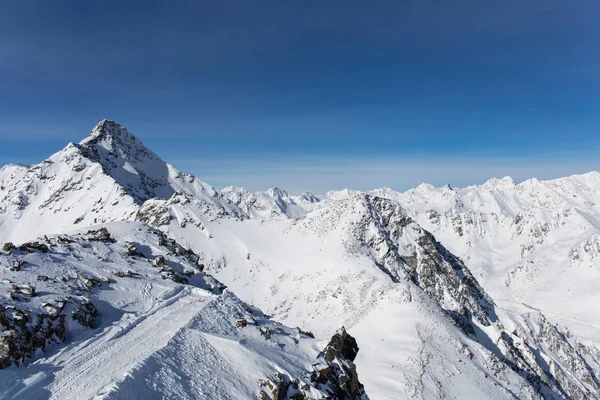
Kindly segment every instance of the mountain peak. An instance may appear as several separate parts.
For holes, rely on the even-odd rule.
[[[76,145],[86,158],[101,164],[105,172],[113,177],[136,201],[141,202],[153,197],[170,197],[174,191],[169,184],[169,175],[168,166],[161,158],[148,148],[122,125],[112,120],[104,119],[93,128],[89,136]]]
[[[515,187],[515,183],[513,179],[509,176],[505,176],[505,177],[500,179],[498,178],[492,178],[485,182],[481,187],[486,190],[504,190]]]
[[[135,136],[128,131],[126,127],[112,120],[107,119],[103,119],[92,129],[89,136],[81,141],[79,144],[83,146],[90,144],[94,144],[105,140],[124,142],[137,142],[141,143]]]
[[[125,130],[126,132],[126,128],[122,125],[117,123],[116,121],[108,119],[102,119],[92,130],[92,132],[106,130],[106,129],[113,130]]]

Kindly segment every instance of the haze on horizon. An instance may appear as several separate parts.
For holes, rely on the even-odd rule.
[[[508,1],[494,3],[465,0],[438,3],[432,0],[325,3],[313,1],[281,2],[178,2],[54,1],[35,0],[24,2],[0,1],[0,163],[37,163],[71,141],[81,141],[99,120],[107,117],[121,123],[169,163],[218,187],[235,185],[257,190],[278,186],[293,192],[309,191],[320,192],[340,188],[370,189],[387,185],[401,191],[424,182],[465,186],[510,174],[517,182],[534,176],[545,179],[600,169],[600,115],[600,3],[593,1],[569,2],[556,0]]]

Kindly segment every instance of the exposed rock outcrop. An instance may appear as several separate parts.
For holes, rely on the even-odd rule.
[[[261,400],[307,400],[328,399],[351,400],[367,400],[368,396],[358,378],[354,361],[359,349],[355,340],[343,327],[334,334],[331,340],[317,358],[318,362],[312,365],[313,370],[304,378],[294,378],[282,373],[278,373],[261,382]]]
[[[445,311],[466,334],[486,347],[497,365],[510,368],[521,376],[542,399],[571,398],[583,399],[600,397],[600,384],[594,371],[600,368],[594,356],[594,349],[577,344],[571,344],[559,327],[550,325],[541,314],[536,323],[519,332],[508,332],[496,313],[496,306],[463,262],[438,242],[433,235],[414,222],[405,210],[396,201],[363,194],[362,203],[366,211],[360,222],[354,226],[354,235],[359,246],[371,256],[377,266],[394,281],[409,280],[419,287]],[[495,343],[489,340],[486,333],[482,332],[482,327],[494,329],[498,338]]]
[[[58,300],[52,303],[42,303],[43,312],[37,312],[0,303],[0,369],[6,368],[12,365],[20,366],[38,350],[45,351],[48,344],[59,343],[65,340],[67,328],[67,314],[71,308],[72,319],[87,328],[92,328],[98,311],[91,300],[83,298],[77,299],[72,297],[65,300]]]

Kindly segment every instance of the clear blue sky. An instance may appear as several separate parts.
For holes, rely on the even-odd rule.
[[[481,182],[492,176],[512,175],[517,181],[532,176],[548,178],[600,168],[600,0],[396,1],[139,1],[10,1],[0,0],[0,165],[10,162],[35,163],[72,141],[80,141],[99,119],[110,118],[123,124],[166,160],[218,187],[233,184],[261,190],[275,185],[296,191],[344,188],[368,189],[384,185],[403,190],[425,181],[438,185],[448,182],[458,187]]]

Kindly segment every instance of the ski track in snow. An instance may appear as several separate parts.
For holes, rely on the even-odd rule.
[[[52,392],[50,399],[62,400],[88,398],[93,397],[93,393],[101,393],[102,389],[122,379],[127,372],[159,349],[165,346],[169,339],[195,315],[206,304],[206,300],[186,289],[183,294],[177,294],[175,299],[169,299],[148,315],[143,316],[141,322],[137,321],[133,322],[134,326],[125,328],[126,334],[119,330],[114,335],[100,336],[93,343],[82,348],[75,348],[62,365],[62,369],[57,372],[51,388]],[[107,364],[112,367],[106,369]]]
[[[128,372],[160,349],[195,315],[210,301],[210,297],[200,294],[194,289],[185,288],[166,299],[150,312],[138,317],[124,326],[120,324],[106,328],[106,332],[98,334],[63,353],[56,356],[56,360],[49,359],[50,362],[54,361],[59,369],[55,372],[52,384],[48,388],[51,392],[50,399],[62,400],[92,398],[103,393],[106,389],[125,378]],[[24,398],[30,395],[25,393],[17,393],[14,398]]]

